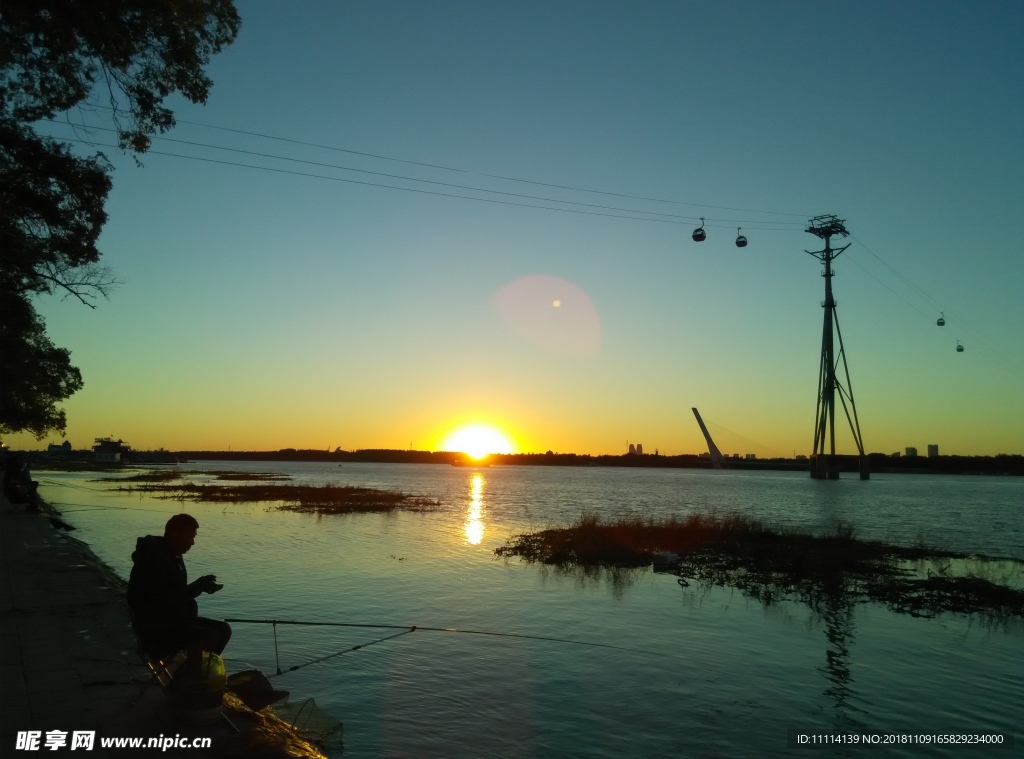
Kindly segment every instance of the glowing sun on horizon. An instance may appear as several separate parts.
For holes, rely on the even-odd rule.
[[[510,453],[514,451],[512,444],[504,434],[495,428],[484,425],[468,425],[455,430],[444,439],[441,446],[443,450],[463,452],[474,458],[479,459],[490,453]]]

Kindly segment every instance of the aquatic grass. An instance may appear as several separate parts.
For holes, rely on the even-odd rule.
[[[179,484],[147,484],[123,486],[115,489],[121,492],[142,492],[154,494],[158,498],[196,502],[229,503],[277,502],[277,510],[322,514],[376,513],[395,511],[428,511],[438,509],[440,502],[425,497],[371,488],[330,484],[315,486],[283,484],[225,485],[184,482]]]
[[[181,470],[169,469],[163,469],[159,470],[151,470],[121,477],[113,477],[101,478],[89,480],[91,482],[105,483],[112,482],[165,482],[181,478],[190,473]]]
[[[148,482],[152,483],[167,482],[188,477],[214,476],[217,480],[228,481],[287,481],[292,478],[287,474],[268,472],[244,472],[221,470],[204,471],[175,469],[154,469],[127,476],[102,478],[90,480],[92,482]]]
[[[708,586],[730,586],[767,604],[786,598],[798,598],[816,608],[834,603],[836,597],[882,602],[892,610],[925,617],[948,611],[1004,617],[1024,617],[1024,591],[994,577],[973,573],[947,574],[929,571],[918,577],[907,568],[910,562],[958,561],[973,558],[963,554],[919,546],[903,546],[858,539],[851,525],[840,524],[830,533],[818,535],[766,523],[743,515],[702,513],[685,516],[606,518],[585,512],[570,526],[513,536],[494,553],[560,567],[640,567],[652,564],[657,553],[666,552],[678,555],[671,570],[685,587],[691,581]],[[1019,568],[1024,564],[1004,559]]]
[[[288,481],[292,479],[290,475],[281,473],[265,472],[255,472],[251,473],[234,471],[218,470],[214,470],[206,472],[195,472],[192,474],[199,474],[214,475],[217,480],[226,481]]]
[[[826,541],[830,547],[853,540],[852,527],[841,525],[833,536],[817,538],[737,514],[696,513],[683,517],[676,516],[656,517],[651,515],[629,516],[608,519],[594,513],[584,513],[570,526],[514,536],[510,542],[497,550],[498,555],[517,556],[549,564],[572,563],[587,565],[628,567],[650,565],[655,552],[669,552],[681,555],[712,546],[735,548],[742,545],[763,551],[774,545],[788,544],[794,541]]]
[[[121,463],[113,463],[86,461],[71,461],[36,459],[31,459],[30,466],[32,471],[92,472],[112,472],[123,471],[124,467]]]

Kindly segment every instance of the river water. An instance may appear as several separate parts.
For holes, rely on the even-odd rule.
[[[160,533],[168,516],[185,509],[201,522],[196,545],[186,558],[191,578],[213,572],[226,588],[199,601],[204,616],[448,627],[561,638],[621,647],[613,649],[520,638],[417,631],[275,677],[275,683],[345,722],[344,757],[625,757],[640,756],[733,757],[849,755],[849,748],[788,748],[786,731],[865,733],[1011,733],[1020,728],[1024,705],[1024,626],[956,615],[917,619],[868,603],[822,613],[790,600],[765,606],[730,589],[681,587],[674,576],[650,571],[569,573],[494,557],[494,549],[515,533],[566,523],[585,511],[606,514],[684,514],[696,511],[739,512],[781,524],[821,531],[851,523],[860,537],[940,546],[966,552],[1024,559],[1024,478],[876,475],[871,480],[813,481],[804,473],[642,469],[299,463],[200,462],[188,470],[282,471],[303,484],[335,483],[394,489],[440,500],[438,512],[320,517],[272,510],[267,504],[189,504],[109,491],[96,474],[40,472],[41,491],[100,557],[126,578],[137,536]],[[226,656],[229,672],[256,666],[269,674],[400,631],[364,628],[277,626],[277,657],[271,626],[237,623]],[[894,746],[872,753],[895,756],[1005,756],[1024,746],[1018,734],[1015,749]]]

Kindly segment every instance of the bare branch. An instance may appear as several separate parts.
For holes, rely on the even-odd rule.
[[[111,290],[122,283],[115,276],[110,268],[105,266],[91,265],[76,267],[62,267],[47,263],[39,273],[40,278],[50,283],[50,290],[62,289],[66,291],[64,298],[74,296],[83,304],[91,308],[95,308],[94,302],[98,295],[108,299]]]

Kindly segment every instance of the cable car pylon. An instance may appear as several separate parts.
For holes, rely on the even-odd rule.
[[[868,461],[864,450],[841,333],[836,312],[836,305],[832,291],[832,261],[847,249],[849,245],[833,249],[830,242],[832,236],[849,237],[843,221],[832,215],[822,215],[811,219],[805,231],[824,240],[824,249],[820,251],[805,251],[822,262],[825,281],[824,319],[813,452],[810,461],[810,477],[817,479],[839,479],[835,448],[835,403],[837,395],[842,406],[858,449],[860,479],[869,479]],[[838,363],[841,359],[845,386],[837,376]],[[835,338],[838,338],[839,353],[835,354]],[[826,436],[829,448],[826,453]]]

